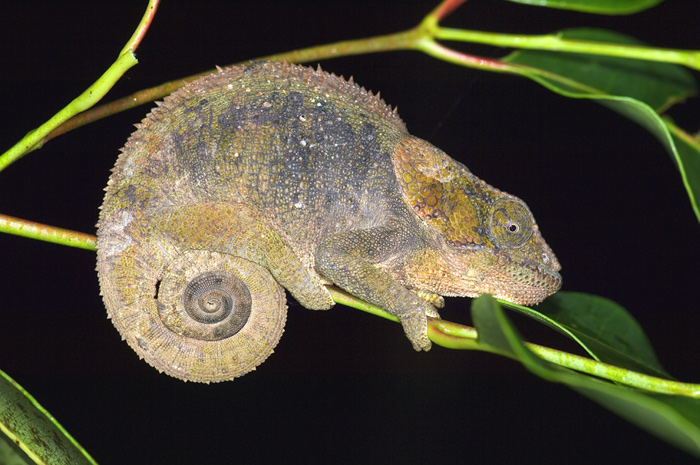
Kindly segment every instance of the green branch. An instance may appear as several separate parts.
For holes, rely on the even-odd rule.
[[[656,393],[678,395],[700,399],[700,384],[683,383],[650,376],[580,356],[534,344],[526,343],[527,347],[544,360],[562,367],[567,368],[621,384]],[[24,230],[23,236],[54,243],[95,251],[96,238],[91,235],[0,215],[0,229],[9,223],[18,230]],[[480,344],[476,329],[444,320],[429,319],[429,337],[435,344],[452,349],[480,350],[495,353],[491,347]],[[350,307],[396,322],[398,318],[382,309],[359,299],[338,288],[330,286],[329,290],[335,302]],[[497,354],[507,356],[502,352]]]
[[[0,172],[23,156],[42,147],[46,140],[46,136],[52,131],[75,115],[84,111],[93,106],[102,99],[126,71],[138,63],[133,53],[140,43],[154,16],[159,0],[149,0],[146,12],[134,33],[120,53],[117,59],[107,70],[104,74],[79,96],[72,101],[41,126],[31,131],[23,138],[6,152],[0,156]]]
[[[579,53],[587,53],[682,64],[700,70],[700,52],[570,40],[562,39],[559,35],[537,36],[525,36],[479,32],[438,27],[438,22],[463,2],[459,0],[446,0],[413,29],[393,34],[357,40],[346,41],[267,56],[260,59],[303,62],[348,55],[400,50],[417,50],[459,65],[527,76],[530,69],[526,66],[465,54],[440,45],[436,40],[451,40],[517,48],[531,48]],[[150,22],[158,0],[151,0],[148,10],[137,30],[116,61],[107,72],[82,94],[47,122],[29,134],[11,149],[0,157],[0,171],[23,155],[40,147],[52,131],[56,134],[64,132],[60,127],[70,118],[92,106],[103,97],[125,71],[137,63],[133,53]],[[564,352],[528,343],[529,348],[541,358],[559,366],[648,391],[700,398],[700,385],[681,383],[653,377]],[[95,248],[95,236],[0,215],[0,231],[40,240],[91,250]],[[66,124],[76,127],[148,101],[160,98],[201,74],[167,83],[84,113]],[[476,329],[441,320],[430,320],[429,336],[436,344],[450,348],[495,351],[480,343]],[[330,288],[335,301],[394,321],[399,320],[381,309],[361,301],[337,289]]]
[[[103,97],[126,71],[138,62],[130,50],[118,57],[114,64],[93,84],[84,92],[46,122],[28,134],[0,157],[0,172],[26,154],[42,147],[45,137],[54,129],[74,115],[92,106]]]
[[[558,350],[526,342],[527,347],[540,358],[555,365],[573,370],[620,384],[655,393],[676,395],[693,398],[700,398],[700,384],[684,383],[647,375],[637,372]],[[443,320],[435,319],[429,319],[429,338],[436,344],[446,348],[455,349],[484,351],[510,357],[510,355],[502,352],[495,351],[492,347],[480,343],[477,330],[474,328]],[[397,318],[380,308],[363,301],[335,287],[329,287],[333,299],[337,303],[361,310],[398,323]],[[501,301],[504,305],[509,302]]]
[[[677,64],[700,71],[700,51],[657,48],[638,45],[566,39],[562,34],[534,35],[503,34],[441,27],[438,23],[466,0],[445,0],[416,27],[397,33],[312,47],[258,58],[258,60],[285,60],[299,63],[344,56],[400,50],[420,51],[441,60],[467,67],[536,78],[546,85],[551,85],[548,80],[585,93],[598,94],[598,90],[565,76],[506,60],[493,59],[466,54],[443,45],[438,41],[453,41],[511,48],[586,54]],[[30,152],[42,147],[50,139],[78,127],[136,106],[164,97],[191,80],[211,71],[172,81],[150,89],[146,89],[106,105],[92,108],[137,61],[133,53],[146,33],[156,11],[158,0],[150,0],[146,12],[136,30],[120,53],[117,59],[97,81],[45,123],[29,133],[0,157],[0,171]],[[539,358],[553,365],[652,393],[700,398],[700,384],[683,383],[644,374],[588,358],[526,342],[526,347]],[[0,214],[0,231],[25,237],[95,251],[96,238],[92,235],[41,224]],[[447,348],[485,351],[517,359],[513,352],[482,342],[476,329],[448,321],[430,318],[428,326],[428,337],[436,344]],[[334,301],[396,322],[398,318],[377,307],[362,301],[337,288],[329,287]],[[95,463],[48,413],[17,385],[12,385],[69,440],[90,463]],[[38,463],[40,459],[17,432],[0,423],[0,429]],[[697,151],[699,141],[667,122],[672,134]],[[488,327],[478,325],[484,339],[489,339]],[[6,383],[15,383],[6,376]],[[609,387],[610,383],[599,383]]]
[[[89,234],[79,232],[38,223],[2,214],[0,214],[0,231],[32,239],[44,241],[66,246],[81,248],[91,250],[95,250],[95,237]]]
[[[692,69],[700,70],[700,51],[655,48],[643,46],[614,44],[598,42],[564,39],[561,34],[541,35],[515,35],[436,27],[432,32],[431,36],[438,40],[444,40],[474,43],[517,49],[529,49],[561,52],[590,54],[668,63],[683,65]]]
[[[515,49],[531,49],[602,55],[680,64],[700,71],[700,51],[690,51],[564,39],[559,34],[534,36],[493,33],[440,27],[439,22],[461,4],[464,0],[445,0],[418,25],[411,29],[391,34],[354,40],[343,41],[259,57],[254,60],[284,60],[297,63],[309,62],[345,56],[402,50],[420,51],[436,58],[462,66],[490,71],[527,76],[532,75],[533,69],[527,66],[471,55],[448,48],[437,41],[442,40],[484,44]],[[89,90],[76,100],[83,101],[87,97],[91,97],[90,103],[77,108],[71,108],[51,120],[24,139],[0,158],[0,171],[21,156],[40,147],[44,143],[54,137],[89,123],[126,110],[164,97],[188,82],[216,70],[209,70],[202,73],[178,79],[147,89],[142,90],[123,98],[78,114],[98,100]],[[100,98],[125,70],[111,69],[100,80]],[[550,72],[544,76],[583,91],[595,93],[595,89],[583,88],[581,84]],[[124,50],[125,61],[129,51],[128,45]],[[537,69],[538,75],[543,75],[544,71]]]

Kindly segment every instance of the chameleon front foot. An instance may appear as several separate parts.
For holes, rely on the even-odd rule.
[[[416,351],[430,351],[432,344],[427,335],[428,329],[428,317],[436,318],[440,318],[436,308],[426,302],[413,307],[415,310],[408,313],[397,315],[401,323],[407,337]]]
[[[432,344],[427,335],[427,316],[418,314],[400,320],[405,333],[407,337],[416,351],[430,351]]]

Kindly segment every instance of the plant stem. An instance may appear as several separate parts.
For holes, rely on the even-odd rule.
[[[46,122],[29,133],[0,157],[0,172],[26,154],[42,147],[45,136],[58,126],[74,115],[93,105],[103,97],[107,92],[126,71],[138,62],[132,52],[128,51],[120,56],[104,74],[84,92]]]
[[[683,383],[643,374],[584,357],[530,343],[525,343],[526,347],[541,358],[556,365],[643,390],[663,394],[679,395],[694,398],[700,398],[700,384]]]
[[[337,57],[397,50],[402,49],[414,49],[413,43],[419,39],[416,29],[393,34],[348,41],[344,41],[285,52],[277,54],[254,58],[252,61],[286,61],[294,63],[301,63]],[[141,90],[112,102],[92,108],[80,114],[74,116],[53,130],[45,137],[44,142],[77,128],[132,108],[163,98],[189,82],[203,76],[216,72],[216,68]],[[247,60],[237,64],[243,64],[251,62]]]
[[[445,0],[416,27],[406,31],[362,39],[344,41],[259,57],[254,60],[286,61],[300,63],[345,56],[401,50],[411,50],[420,51],[436,58],[462,66],[531,77],[535,75],[548,78],[584,92],[599,93],[596,89],[586,87],[579,83],[552,73],[498,60],[466,54],[441,45],[435,40],[447,40],[476,43],[520,49],[534,49],[578,53],[586,53],[680,64],[700,70],[700,51],[690,51],[563,39],[559,34],[530,36],[484,32],[440,27],[437,23],[466,0]],[[42,144],[55,137],[83,125],[164,97],[186,83],[216,70],[209,71],[171,81],[152,88],[142,90],[108,104],[97,107],[76,116],[54,128],[42,138],[36,137]],[[12,161],[27,152],[40,147],[35,143],[23,145],[24,139],[12,151],[24,152],[6,156]],[[4,154],[0,159],[0,172],[8,163],[3,163]]]
[[[8,166],[26,154],[42,147],[49,133],[75,115],[95,105],[114,85],[126,71],[138,63],[133,52],[139,45],[154,16],[159,0],[149,0],[146,11],[136,30],[120,53],[117,59],[107,70],[104,74],[79,96],[72,101],[41,126],[31,131],[23,138],[6,152],[0,155],[0,172]]]
[[[524,343],[530,350],[541,358],[558,366],[582,372],[587,374],[644,390],[658,393],[679,395],[696,398],[700,398],[700,385],[673,381],[647,375],[565,352],[530,343]],[[26,237],[95,251],[96,238],[92,235],[32,222],[0,214],[0,231],[8,232]],[[447,348],[494,352],[491,348],[479,343],[478,334],[475,328],[443,320],[430,318],[429,323],[429,337],[434,343]],[[359,299],[336,287],[328,286],[334,302],[350,307],[399,323],[398,318],[382,309]]]
[[[700,70],[700,51],[694,51],[657,48],[635,45],[628,45],[565,39],[561,34],[539,35],[518,35],[484,32],[459,29],[436,27],[432,35],[435,39],[475,43],[519,49],[531,49],[575,53],[582,53],[677,64],[683,65],[693,69]]]
[[[694,398],[700,398],[700,384],[685,383],[659,378],[601,362],[588,358],[527,342],[524,345],[535,354],[544,360],[561,367],[581,372],[586,374],[643,390],[663,394],[679,395]],[[507,356],[507,354],[496,352],[490,347],[479,343],[478,334],[475,328],[439,319],[429,319],[429,337],[434,343],[447,348],[469,350],[479,350]],[[398,322],[396,317],[379,308],[358,299],[334,287],[328,287],[335,302],[361,310],[393,321]]]
[[[95,236],[87,234],[34,222],[2,214],[0,214],[0,232],[12,234],[32,239],[40,240],[67,246],[81,248],[89,250],[95,250]]]
[[[682,64],[700,70],[700,52],[567,40],[558,35],[524,36],[442,28],[437,23],[466,0],[446,0],[420,23],[416,28],[398,33],[307,48],[259,58],[259,60],[286,60],[292,62],[304,62],[334,57],[397,50],[416,50],[464,66],[523,75],[530,75],[530,68],[497,60],[469,55],[442,46],[434,40],[450,40],[508,47],[595,54]],[[163,97],[188,81],[205,73],[166,83],[94,109],[89,113],[84,111],[99,101],[124,73],[138,62],[133,54],[153,18],[159,0],[150,0],[147,10],[138,28],[113,65],[88,89],[48,121],[33,131],[0,157],[0,171],[27,153],[41,147],[46,140],[70,129],[146,102]],[[557,350],[527,343],[527,347],[543,359],[560,366],[648,391],[700,398],[700,385],[676,382],[649,376]],[[45,225],[0,214],[0,231],[68,246],[94,250],[96,239],[91,235]],[[429,319],[429,336],[435,343],[449,348],[494,351],[479,342],[476,329],[446,321]],[[394,321],[399,319],[381,309],[335,288],[329,288],[336,302]]]

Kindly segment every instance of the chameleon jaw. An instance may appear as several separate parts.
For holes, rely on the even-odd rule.
[[[484,279],[484,286],[487,290],[483,293],[490,293],[495,297],[519,305],[530,305],[537,304],[560,289],[562,282],[561,275],[555,270],[539,266],[533,268],[525,266],[514,265],[504,270],[494,270],[486,275]]]

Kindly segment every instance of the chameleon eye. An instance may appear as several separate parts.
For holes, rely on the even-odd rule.
[[[496,202],[489,216],[489,236],[496,246],[503,248],[516,248],[521,246],[529,240],[533,232],[534,221],[529,210],[521,200],[507,198]]]

